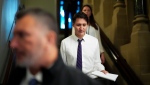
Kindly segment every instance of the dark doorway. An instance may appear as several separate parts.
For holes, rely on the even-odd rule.
[[[58,0],[58,19],[60,31],[60,33],[64,35],[64,37],[68,37],[71,33],[72,27],[72,18],[74,14],[80,11],[82,4],[83,0]]]

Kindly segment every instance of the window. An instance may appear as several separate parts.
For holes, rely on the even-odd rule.
[[[60,27],[61,29],[65,29],[65,13],[63,8],[64,2],[63,0],[61,1],[60,2]]]
[[[59,0],[59,20],[60,18],[59,22],[60,21],[59,23],[60,29],[63,29],[61,30],[65,29],[66,25],[65,27],[65,15],[64,4],[64,0]],[[68,28],[71,29],[72,27],[72,15],[73,14],[69,13],[68,20]],[[78,0],[76,4],[77,4],[77,7],[76,12],[79,12],[80,10],[81,4],[81,0]]]

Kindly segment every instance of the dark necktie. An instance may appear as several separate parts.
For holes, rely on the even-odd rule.
[[[78,38],[78,46],[77,55],[77,59],[76,68],[82,70],[82,47],[81,43],[83,39],[79,40]]]
[[[29,81],[29,85],[37,85],[38,83],[38,81],[34,78]]]

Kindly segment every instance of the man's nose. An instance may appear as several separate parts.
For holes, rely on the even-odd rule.
[[[80,30],[83,30],[84,26],[82,24],[80,27]]]

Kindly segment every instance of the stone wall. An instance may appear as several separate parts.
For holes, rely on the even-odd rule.
[[[57,0],[35,0],[37,1],[33,0],[20,0],[22,5],[23,3],[25,6],[25,8],[31,8],[38,7],[43,9],[53,14],[54,17],[57,18]]]
[[[94,16],[97,22],[100,26],[101,28],[114,45],[121,53],[128,63],[144,84],[145,85],[150,85],[150,83],[148,80],[150,77],[149,72],[150,74],[150,66],[149,59],[150,61],[149,55],[150,57],[150,31],[149,33],[150,27],[150,1],[148,0],[146,0],[147,15],[145,16],[140,15],[140,16],[135,17],[134,8],[134,0],[123,0],[126,2],[124,3],[116,3],[116,1],[124,1],[122,0],[84,0],[84,4],[89,4],[92,6],[93,10]],[[105,56],[112,69],[117,72],[116,68],[114,66],[108,56],[106,52],[105,55]],[[126,85],[126,83],[122,82],[118,82],[122,85]]]

